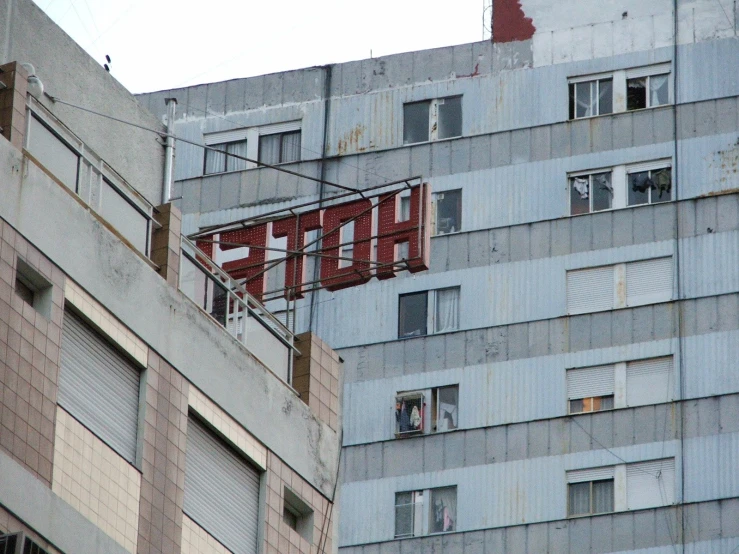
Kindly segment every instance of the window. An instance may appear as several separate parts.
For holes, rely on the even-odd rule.
[[[247,161],[226,154],[232,154],[247,158],[247,140],[241,140],[239,141],[227,142],[207,145],[217,150],[205,149],[204,175],[210,174],[242,170],[247,168]]]
[[[459,307],[460,287],[451,287],[442,289],[399,295],[399,317],[398,338],[405,338],[427,335],[430,328],[434,334],[459,329]]]
[[[0,554],[48,554],[47,550],[42,549],[41,547],[28,537],[24,537],[24,533],[18,532],[20,533],[8,534],[0,536]]]
[[[459,188],[458,190],[448,191],[436,193],[434,196],[436,212],[436,234],[438,235],[456,232],[461,230],[462,220],[462,192]]]
[[[666,202],[671,200],[671,167],[664,167],[662,168],[628,172],[628,206],[632,205],[649,204],[661,202]]]
[[[568,411],[571,414],[593,412],[617,408],[640,406],[668,402],[674,399],[674,373],[672,356],[644,359],[591,367],[569,369],[566,373]]]
[[[52,286],[50,282],[43,277],[22,259],[18,257],[16,263],[17,266],[16,271],[15,290],[16,294],[35,309],[40,314],[48,319],[51,315],[52,297]]]
[[[402,538],[439,533],[452,532],[456,530],[457,500],[457,486],[430,489],[395,493],[395,538]]]
[[[611,171],[597,173],[577,175],[570,177],[570,208],[571,215],[575,215],[610,209],[612,208],[614,192],[611,182],[612,178]]]
[[[567,313],[572,315],[649,304],[671,300],[673,291],[673,267],[671,256],[598,267],[573,270],[567,272]]]
[[[462,136],[462,111],[461,96],[452,97],[421,101],[403,104],[404,119],[403,134],[403,144],[410,144]]]
[[[627,111],[654,107],[668,104],[669,100],[668,94],[669,74],[650,75],[631,78],[627,79]]]
[[[605,74],[577,77],[569,79],[569,120],[654,107],[670,104],[670,62],[656,65],[618,70]]]
[[[576,82],[570,82],[569,87],[570,104],[569,113],[569,118],[574,119],[599,115],[609,114],[613,112],[613,79],[610,77],[606,78]]]
[[[264,163],[271,164],[285,163],[297,161],[301,160],[301,130],[278,133],[261,135],[259,139],[259,161]]]
[[[670,505],[675,502],[675,458],[662,459],[645,461],[571,471],[567,471],[567,515],[573,517]]]
[[[313,511],[300,497],[287,487],[283,487],[283,521],[310,544],[313,544],[313,532],[314,522]]]
[[[431,432],[443,432],[458,429],[459,385],[448,385],[419,391],[399,393],[395,399],[395,438],[401,438]],[[426,402],[430,398],[430,407]],[[425,424],[430,421],[430,425]]]
[[[146,254],[149,241],[149,220],[142,210],[136,206],[109,181],[104,177],[102,183],[100,205],[100,214],[117,229],[120,234],[125,238],[139,251]]]
[[[27,150],[41,163],[61,182],[72,191],[78,192],[78,175],[80,163],[80,155],[73,147],[39,119],[34,114],[30,119],[29,134],[27,138]]]

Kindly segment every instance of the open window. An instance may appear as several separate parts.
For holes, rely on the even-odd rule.
[[[435,193],[434,198],[436,214],[436,223],[435,230],[437,235],[459,232],[462,228],[462,189],[455,190]]]
[[[570,196],[570,211],[571,215],[576,215],[611,209],[613,206],[614,190],[612,184],[612,172],[609,170],[600,172],[579,174],[571,175],[569,180]]]
[[[423,434],[426,408],[425,394],[418,392],[400,394],[396,398],[395,414],[396,420],[396,437],[399,438]]]
[[[662,74],[649,75],[627,78],[627,95],[626,93],[628,111],[655,107],[668,104],[669,102],[669,73],[660,73]]]
[[[459,384],[398,393],[395,398],[395,438],[401,438],[426,433],[432,433],[449,431],[457,429],[459,425]]]
[[[399,492],[395,493],[395,538],[403,538],[440,533],[454,532],[457,527],[457,486],[450,486],[422,490]]]
[[[672,186],[672,176],[670,167],[660,167],[652,169],[635,169],[627,170],[628,186],[628,206],[666,202],[672,200],[671,192]]]
[[[450,97],[407,103],[403,105],[403,144],[410,144],[457,137],[462,136],[462,109],[461,96]]]
[[[457,429],[458,425],[458,411],[459,389],[459,385],[432,388],[432,409],[433,419],[432,430],[435,432],[442,432]]]

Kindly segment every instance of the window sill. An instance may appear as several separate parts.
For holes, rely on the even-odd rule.
[[[565,217],[573,217],[589,216],[604,213],[610,213],[628,209],[633,209],[643,207],[647,207],[661,205],[668,205],[677,201],[675,200],[670,200],[666,201],[640,204],[630,205],[619,207],[595,211],[576,214],[569,214]]]
[[[577,519],[593,517],[601,516],[606,515],[611,515],[619,513],[623,513],[624,511],[619,512],[614,510],[615,511],[602,512],[585,514],[569,515],[565,519]],[[629,510],[624,510],[627,511]]]
[[[569,118],[565,121],[571,122],[594,119],[599,118],[630,113],[641,112],[641,111],[657,109],[661,108],[670,107],[674,105],[673,103],[668,103],[660,105],[656,106],[651,106],[646,108],[642,108],[630,110],[616,111],[608,113],[589,116],[577,117],[571,119]]]
[[[458,139],[464,137],[464,135],[460,135],[458,136],[441,138],[441,139],[430,140],[417,142],[411,142],[405,143],[405,142],[400,146],[415,146],[429,144],[444,142]]]

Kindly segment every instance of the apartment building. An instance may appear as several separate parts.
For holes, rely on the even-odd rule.
[[[292,329],[320,334],[343,357],[343,441],[339,501],[338,550],[345,554],[528,552],[734,553],[739,547],[739,376],[733,365],[739,354],[739,104],[739,51],[735,7],[715,0],[635,2],[493,0],[493,40],[140,95],[139,100],[156,115],[165,113],[165,98],[178,98],[177,135],[214,151],[184,142],[177,145],[175,204],[182,209],[184,234],[193,234],[310,201],[330,203],[340,185],[362,190],[418,176],[432,188],[433,232],[428,272],[402,273],[351,288],[310,292],[281,316]],[[400,192],[395,223],[408,219],[408,203]],[[283,278],[276,267],[263,288],[277,289]],[[280,237],[269,236],[270,248],[289,250]],[[279,312],[292,306],[274,297],[267,303]],[[308,257],[307,276],[318,276],[315,259]],[[398,243],[395,262],[402,263],[408,252]],[[278,173],[262,164],[277,165],[296,174]],[[357,227],[342,236],[350,244]]]
[[[332,506],[339,459],[338,396],[340,357],[314,334],[295,336],[181,234],[181,213],[168,199],[166,128],[29,0],[9,0],[0,13],[0,106],[0,422],[0,553],[133,554],[307,553],[334,552]]]

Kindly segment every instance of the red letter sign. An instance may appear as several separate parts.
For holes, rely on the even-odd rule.
[[[322,225],[322,212],[318,210],[297,216],[278,220],[273,222],[273,237],[278,238],[287,237],[287,250],[297,251],[303,248],[305,244],[305,232],[320,229]],[[288,299],[293,298],[303,298],[303,293],[305,278],[304,254],[287,255],[285,274],[285,295]]]
[[[372,223],[372,204],[370,200],[364,199],[358,201],[331,207],[326,209],[324,215],[324,236],[322,242],[322,253],[331,256],[339,256],[339,246],[342,242],[341,238],[342,234],[337,229],[339,225],[357,216],[354,220],[354,241],[352,258],[356,260],[351,265],[339,268],[339,259],[325,257],[321,257],[321,284],[329,290],[336,290],[364,283],[371,278],[369,261],[371,249]]]

